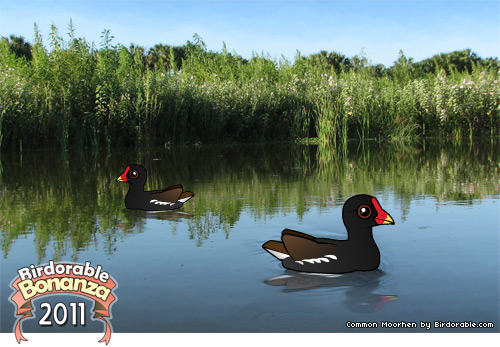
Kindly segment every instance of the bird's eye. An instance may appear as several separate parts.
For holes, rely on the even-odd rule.
[[[138,176],[138,172],[136,170],[132,170],[134,171],[131,171],[130,176],[132,178],[137,178]]]
[[[367,219],[371,215],[371,211],[370,207],[366,205],[363,205],[358,208],[358,216],[363,219]]]

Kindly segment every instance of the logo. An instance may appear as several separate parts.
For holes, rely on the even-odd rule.
[[[105,325],[104,337],[99,342],[109,343],[112,330],[109,320],[111,319],[111,305],[117,299],[113,292],[117,285],[107,272],[103,271],[101,265],[93,266],[88,261],[84,264],[70,263],[55,263],[52,259],[48,264],[36,266],[32,265],[17,270],[19,275],[11,283],[14,293],[10,299],[16,309],[15,315],[19,317],[14,327],[14,332],[17,342],[28,341],[23,335],[22,326],[22,320],[29,317],[34,318],[32,301],[44,296],[66,294],[85,297],[91,299],[94,303],[92,320],[102,320]],[[70,303],[69,308],[63,303],[58,303],[53,306],[45,302],[40,305],[41,309],[46,309],[46,313],[39,321],[39,326],[52,326],[50,317],[53,310],[53,319],[56,324],[63,326],[71,319],[71,324],[85,326],[85,302]],[[80,311],[80,315],[77,314],[77,305]]]

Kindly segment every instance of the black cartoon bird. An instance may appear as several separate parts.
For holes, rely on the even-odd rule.
[[[395,224],[389,213],[383,210],[375,197],[367,195],[356,195],[347,200],[343,206],[342,217],[348,236],[347,240],[337,240],[325,238],[316,238],[310,235],[287,229],[283,230],[281,238],[282,242],[274,241],[267,241],[262,247],[281,261],[284,267],[295,271],[333,274],[350,272],[359,270],[366,271],[377,269],[380,263],[380,253],[372,234],[372,227],[385,224]]]
[[[182,185],[177,185],[166,188],[162,190],[144,191],[144,186],[147,179],[147,171],[143,166],[136,164],[131,164],[126,167],[124,172],[117,178],[116,182],[125,182],[130,184],[128,192],[125,198],[125,206],[129,209],[138,209],[146,211],[163,211],[181,208],[185,202],[194,196],[193,192],[185,191],[184,193]]]

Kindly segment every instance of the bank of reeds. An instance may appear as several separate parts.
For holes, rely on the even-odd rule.
[[[246,61],[224,49],[219,53],[208,52],[199,38],[187,44],[181,70],[172,50],[170,56],[159,56],[160,62],[152,67],[141,50],[132,50],[120,45],[111,46],[109,32],[104,32],[100,49],[75,36],[71,26],[69,40],[65,43],[54,26],[49,36],[50,50],[44,46],[40,34],[36,31],[31,60],[14,55],[5,39],[0,45],[0,147],[11,148],[58,146],[63,149],[73,148],[198,143],[244,142],[293,140],[317,136],[321,142],[340,143],[349,138],[384,138],[396,141],[412,140],[419,136],[454,136],[497,135],[500,128],[500,90],[498,68],[473,67],[471,72],[441,71],[416,78],[412,77],[409,67],[400,66],[394,74],[377,74],[371,66],[362,64],[356,69],[337,69],[319,58],[311,59],[298,56],[293,63],[283,58],[279,61],[257,55]]]

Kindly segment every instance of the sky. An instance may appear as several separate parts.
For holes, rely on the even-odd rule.
[[[317,53],[322,50],[338,52],[349,57],[363,53],[372,64],[391,66],[398,57],[400,49],[407,56],[419,61],[437,54],[470,48],[481,57],[500,57],[500,1],[465,0],[461,1],[443,0],[425,1],[395,0],[391,1],[331,0],[222,1],[208,0],[201,1],[139,0],[130,1],[108,0],[67,0],[63,1],[45,0],[0,0],[0,36],[19,35],[32,43],[36,22],[46,45],[52,22],[56,25],[61,36],[67,39],[68,24],[71,17],[78,36],[99,46],[102,31],[107,28],[114,38],[112,43],[128,46],[132,43],[149,48],[158,43],[173,45],[182,45],[192,40],[195,33],[201,37],[209,50],[221,51],[225,42],[228,50],[248,59],[253,53],[264,54],[277,59],[284,57],[292,61],[299,50],[302,55]]]

